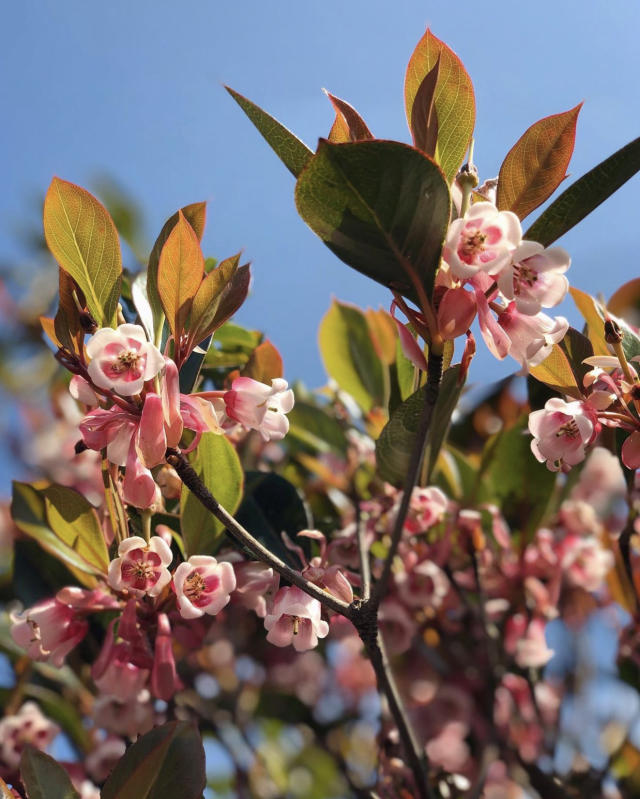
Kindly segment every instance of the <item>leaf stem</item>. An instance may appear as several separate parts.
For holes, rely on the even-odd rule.
[[[356,529],[361,581],[362,579],[361,596],[363,602],[368,602],[370,598],[371,588],[371,573],[368,547],[366,541],[366,526],[363,522],[359,503],[357,497],[354,497],[356,512]]]

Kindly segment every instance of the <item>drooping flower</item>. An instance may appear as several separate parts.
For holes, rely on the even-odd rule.
[[[541,244],[531,241],[523,241],[512,254],[512,260],[499,274],[496,279],[501,292],[509,301],[514,299],[518,312],[529,315],[537,315],[543,308],[550,308],[559,304],[567,294],[569,286],[568,280],[564,275],[571,263],[570,255],[561,247],[545,249]]]
[[[585,458],[585,448],[594,436],[595,429],[590,410],[586,404],[579,401],[566,402],[559,398],[551,398],[545,405],[544,409],[532,412],[529,416],[528,429],[534,437],[530,447],[537,460],[545,463],[551,471],[567,471]]]
[[[267,640],[274,645],[282,647],[293,644],[294,648],[299,652],[314,648],[318,644],[318,639],[328,636],[329,626],[327,622],[321,619],[321,606],[318,600],[311,597],[296,586],[280,588],[274,599],[273,607],[265,618],[265,627],[268,631]]]
[[[229,601],[231,592],[236,589],[236,579],[233,567],[229,562],[219,562],[212,556],[199,555],[190,557],[187,561],[178,566],[173,577],[173,586],[176,594],[178,607],[181,616],[186,619],[192,619],[200,617],[205,614],[216,615]]]
[[[182,688],[182,683],[177,674],[169,619],[165,613],[159,613],[158,618],[158,626],[154,649],[154,659],[150,682],[151,691],[154,696],[165,701],[169,701],[177,691]]]
[[[163,369],[165,362],[161,352],[147,340],[144,330],[140,325],[124,324],[115,329],[109,328],[101,328],[87,341],[86,350],[91,360],[88,366],[88,374],[94,384],[98,387],[114,391],[123,396],[132,396],[140,393],[146,381],[152,379]]]
[[[116,640],[115,625],[118,620],[114,619],[109,623],[101,651],[94,663],[91,672],[92,678],[101,695],[111,697],[121,702],[130,702],[134,701],[142,689],[146,686],[152,664],[151,656],[146,653],[141,658],[136,646],[130,641],[122,638],[121,621],[118,628],[118,634],[119,640]]]
[[[248,377],[238,377],[233,381],[231,390],[224,394],[226,413],[230,418],[247,428],[258,430],[265,441],[282,439],[288,431],[289,423],[285,415],[294,407],[294,394],[284,379],[279,378],[273,379],[271,387]]]
[[[479,270],[495,276],[510,264],[512,252],[520,245],[522,236],[520,221],[514,213],[507,211],[500,211],[489,202],[480,202],[472,205],[463,218],[455,220],[450,226],[443,251],[443,257],[450,267],[453,276],[460,280],[471,279]]]
[[[135,596],[141,597],[145,595],[157,596],[170,581],[171,577],[168,568],[173,558],[170,548],[159,536],[152,536],[148,544],[139,535],[128,538],[121,542],[118,551],[119,557],[110,562],[108,576],[108,583],[114,590],[119,591],[127,590]]]
[[[552,318],[543,313],[539,313],[534,316],[523,314],[518,311],[515,303],[511,302],[505,310],[498,316],[498,323],[507,334],[510,341],[509,354],[520,363],[522,368],[525,372],[541,363],[548,357],[554,345],[563,339],[569,327],[568,321],[563,317]]]
[[[452,340],[464,334],[470,327],[475,317],[477,309],[474,295],[462,287],[446,289],[438,306],[437,314],[438,330],[441,336],[446,340]]]
[[[20,613],[11,613],[11,635],[16,644],[25,650],[31,659],[39,661],[50,661],[57,669],[61,667],[67,654],[83,639],[88,630],[88,623],[79,617],[75,609],[54,597],[43,601]]]

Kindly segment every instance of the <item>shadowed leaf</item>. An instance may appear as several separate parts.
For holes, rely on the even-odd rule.
[[[522,219],[540,205],[551,195],[564,179],[574,148],[577,119],[583,103],[581,103],[574,108],[566,112],[546,117],[533,124],[521,137],[508,153],[500,169],[497,191],[497,207],[501,210],[509,210],[515,213]]]
[[[325,90],[327,96],[332,104],[337,116],[341,116],[344,121],[348,137],[346,141],[356,141],[372,139],[374,138],[363,119],[355,109],[348,103]],[[341,125],[340,129],[345,130]],[[330,135],[330,140],[334,141]]]
[[[437,146],[438,130],[438,119],[435,104],[435,93],[439,75],[440,59],[439,53],[435,64],[425,76],[420,85],[416,94],[411,111],[410,127],[413,139],[414,145],[431,157],[435,156]]]
[[[29,799],[79,799],[79,795],[75,790],[65,769],[55,761],[52,757],[28,744],[24,750],[20,762],[20,774],[28,795]]]
[[[215,320],[223,292],[237,272],[240,254],[234,256],[223,261],[208,274],[200,285],[193,300],[189,322],[190,336],[194,344],[198,344],[213,332],[212,324]]]

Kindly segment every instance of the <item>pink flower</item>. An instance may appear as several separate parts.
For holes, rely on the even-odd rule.
[[[509,300],[514,300],[518,311],[528,315],[537,315],[542,307],[550,308],[559,304],[568,292],[569,284],[563,273],[569,268],[571,260],[567,252],[561,247],[546,249],[539,243],[531,241],[525,241],[512,253],[512,261],[497,277],[497,282],[501,292]]]
[[[543,313],[539,313],[534,316],[519,313],[513,301],[498,317],[498,323],[507,334],[511,343],[509,350],[509,354],[520,363],[524,372],[540,364],[548,357],[554,345],[563,339],[569,327],[568,321],[563,317],[552,318]]]
[[[233,600],[252,610],[263,619],[266,615],[269,602],[279,587],[279,576],[272,568],[261,562],[244,560],[240,562],[234,562],[233,566],[236,579],[236,589],[233,595]]]
[[[404,533],[410,535],[418,535],[424,533],[443,519],[448,507],[448,501],[446,496],[438,487],[429,487],[425,488],[415,487],[412,492],[409,510],[404,526]],[[397,512],[400,503],[393,509]]]
[[[231,592],[235,590],[236,580],[233,566],[227,562],[219,562],[212,556],[192,556],[185,562],[178,566],[173,577],[173,586],[176,594],[178,607],[181,616],[186,619],[192,619],[203,616],[204,614],[215,615],[229,602]]]
[[[113,619],[109,624],[100,654],[92,666],[91,675],[96,686],[102,695],[112,697],[121,702],[130,702],[136,699],[141,690],[146,686],[152,662],[150,654],[133,645],[131,641],[122,639],[122,620],[120,620],[119,631],[120,640],[116,641],[114,630],[117,620]]]
[[[438,330],[441,336],[446,340],[452,340],[464,334],[470,327],[476,315],[476,301],[473,294],[461,287],[446,290],[438,306],[437,314]]]
[[[415,566],[397,574],[395,580],[399,596],[405,604],[412,608],[439,608],[450,589],[449,581],[444,572],[431,560],[423,560]]]
[[[627,437],[622,446],[621,454],[624,465],[628,468],[634,470],[640,468],[640,431],[634,431]]]
[[[29,744],[40,750],[45,750],[61,730],[58,726],[42,715],[38,706],[33,702],[29,701],[22,705],[17,714],[6,716],[0,721],[0,762],[7,766],[10,771],[18,768],[24,747]]]
[[[92,407],[96,406],[99,401],[97,396],[87,381],[79,375],[73,375],[69,384],[69,391],[72,397],[85,405]]]
[[[293,644],[295,650],[299,652],[314,648],[318,642],[318,638],[325,638],[330,630],[327,622],[321,619],[321,606],[318,600],[312,598],[296,586],[280,588],[274,599],[273,607],[265,618],[265,627],[268,631],[267,640],[274,645],[282,647]]]
[[[530,622],[523,614],[517,613],[507,620],[505,630],[504,645],[507,652],[513,655],[516,663],[522,668],[538,668],[546,664],[553,655],[553,651],[548,648],[545,638],[545,621],[541,618],[533,618]]]
[[[84,638],[88,629],[87,622],[79,618],[76,610],[54,597],[40,602],[21,613],[11,613],[11,635],[16,644],[25,650],[31,659],[39,661],[50,661],[57,669],[61,667],[67,654]]]
[[[158,628],[155,642],[153,666],[150,684],[153,695],[165,701],[169,701],[177,691],[183,688],[182,683],[177,674],[173,650],[170,624],[166,614],[160,613],[158,617]]]
[[[122,324],[115,331],[111,328],[101,328],[87,341],[86,350],[91,360],[88,367],[88,374],[94,384],[98,387],[114,391],[123,396],[133,396],[141,392],[145,382],[156,376],[163,368],[165,363],[162,354],[154,345],[147,341],[145,331],[140,325]]]
[[[594,435],[594,425],[587,405],[579,401],[566,402],[559,398],[551,398],[545,405],[544,409],[532,412],[529,416],[529,430],[535,439],[531,443],[532,451],[537,460],[545,463],[550,471],[567,471],[585,458],[585,449]]]
[[[472,278],[479,270],[495,276],[511,262],[511,254],[521,243],[522,232],[519,219],[513,212],[499,210],[489,202],[480,202],[472,205],[463,218],[455,220],[450,226],[443,251],[443,257],[450,267],[453,276],[460,280]]]
[[[173,556],[169,547],[159,536],[152,536],[148,544],[139,535],[128,538],[121,542],[118,551],[119,557],[110,562],[108,576],[108,583],[116,591],[128,590],[133,595],[139,597],[146,595],[156,597],[170,581],[171,576],[167,568],[173,560]]]
[[[282,439],[288,431],[289,425],[285,415],[294,407],[294,392],[287,388],[287,382],[281,378],[273,379],[271,387],[247,377],[237,377],[232,384],[232,389],[224,394],[226,412],[229,417],[246,428],[258,430],[265,441]]]

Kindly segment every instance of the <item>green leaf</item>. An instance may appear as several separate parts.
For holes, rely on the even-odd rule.
[[[122,271],[120,247],[116,228],[106,209],[87,191],[69,182],[54,177],[45,198],[44,209],[44,231],[47,245],[61,268],[73,278],[84,294],[88,309],[100,327],[114,325],[119,296]]]
[[[464,159],[475,126],[475,102],[473,84],[460,59],[451,49],[428,30],[418,43],[412,55],[407,68],[404,87],[406,115],[411,131],[414,118],[414,104],[426,77],[439,61],[436,86],[433,100],[437,117],[437,139],[436,160],[441,166],[450,184]]]
[[[376,456],[379,474],[385,480],[397,486],[401,486],[406,476],[424,402],[425,387],[421,387],[395,409],[376,443]],[[432,416],[423,457],[427,465],[427,480],[429,480],[435,466],[439,452],[448,430],[452,414],[455,408],[463,386],[459,381],[461,366],[457,364],[447,370],[443,376],[437,401]]]
[[[602,312],[599,305],[593,297],[586,293],[574,287],[570,287],[569,291],[575,303],[577,308],[585,320],[587,328],[587,334],[596,355],[611,355],[610,350],[604,339],[604,320]]]
[[[285,546],[282,537],[282,532],[286,532],[305,552],[308,559],[310,555],[309,539],[296,538],[298,531],[312,528],[313,523],[295,487],[283,477],[274,473],[254,472],[247,472],[244,498],[236,515],[237,520],[256,538],[274,554],[296,569],[302,568],[297,556]]]
[[[571,396],[576,399],[580,399],[582,394],[568,358],[564,351],[558,344],[554,344],[550,354],[541,364],[530,369],[530,375],[548,386],[559,394]]]
[[[290,131],[279,122],[252,102],[227,86],[225,88],[243,110],[247,116],[291,173],[297,177],[314,153],[299,139]]]
[[[431,159],[412,147],[396,142],[375,140],[335,145],[321,139],[317,152],[300,175],[296,188],[296,203],[300,215],[309,226],[341,260],[381,284],[393,288],[419,304],[422,291],[430,298],[439,264],[442,247],[449,221],[450,203],[448,186],[440,169]]]
[[[552,203],[526,232],[523,238],[536,241],[547,247],[589,214],[634,175],[640,168],[640,136],[622,148],[580,178],[567,189]]]
[[[323,363],[328,374],[338,385],[340,389],[351,395],[365,413],[375,407],[382,407],[385,399],[385,382],[382,363],[376,353],[365,314],[354,306],[334,300],[329,310],[323,318],[319,328],[319,344]]]
[[[205,756],[201,739],[195,724],[174,721],[155,728],[138,739],[115,766],[101,792],[101,799],[179,799],[200,799],[206,783]]]
[[[20,762],[20,774],[28,795],[29,799],[79,799],[79,795],[75,790],[65,769],[50,756],[28,744],[24,749]]]
[[[220,504],[230,513],[234,513],[240,502],[243,491],[243,471],[235,449],[225,436],[212,433],[204,433],[196,449],[189,457],[190,463],[206,486]],[[181,513],[181,528],[187,556],[199,554],[212,554],[225,526],[213,516],[185,486],[183,486],[180,503]]]
[[[317,451],[322,453],[332,451],[337,451],[344,456],[347,451],[348,441],[344,431],[336,419],[328,414],[325,410],[310,403],[296,399],[295,407],[288,414],[290,426],[288,435]]]
[[[522,219],[543,203],[555,190],[566,177],[566,173],[574,148],[577,120],[582,103],[566,112],[545,117],[532,125],[521,137],[508,153],[500,169],[497,192],[497,207],[501,210],[510,210]]]
[[[16,526],[25,534],[36,541],[42,548],[64,563],[80,583],[88,587],[94,587],[96,583],[94,575],[107,573],[108,561],[104,540],[101,545],[97,542],[89,504],[83,497],[72,490],[59,486],[13,482],[11,513]],[[56,496],[60,491],[76,495],[67,503]],[[74,516],[80,520],[80,527],[76,530],[71,520]]]

